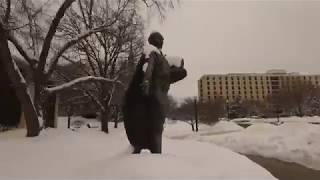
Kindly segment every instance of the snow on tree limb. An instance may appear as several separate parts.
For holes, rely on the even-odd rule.
[[[100,77],[91,76],[87,76],[85,77],[78,78],[67,83],[54,87],[50,88],[46,88],[45,90],[49,93],[56,93],[63,90],[68,89],[75,86],[79,84],[90,82],[96,82],[96,81],[108,83],[114,83],[122,85],[124,84],[120,81],[116,79],[111,79]]]
[[[29,63],[32,68],[39,62],[33,57],[29,55],[25,49],[24,49],[22,44],[20,44],[20,43],[13,34],[12,35],[10,32],[8,40],[9,38],[9,40],[15,47],[23,58]]]

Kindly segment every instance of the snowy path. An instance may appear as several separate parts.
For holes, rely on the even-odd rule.
[[[305,180],[303,179],[310,180],[319,180],[320,176],[320,171],[314,170],[298,164],[286,162],[271,158],[266,158],[258,156],[248,155],[247,157],[265,168],[280,180]]]
[[[270,173],[244,156],[240,155],[229,150],[212,144],[186,140],[172,140],[164,137],[163,151],[163,155],[153,155],[145,151],[140,155],[134,155],[130,154],[130,149],[123,129],[122,127],[116,130],[111,128],[111,132],[108,136],[97,129],[80,128],[78,132],[71,131],[66,129],[49,129],[42,133],[40,137],[34,138],[24,138],[25,131],[21,130],[17,131],[12,131],[0,134],[0,145],[1,149],[0,158],[0,178],[16,178],[20,179],[33,178],[129,178],[163,178],[167,179],[178,178],[196,178],[225,179],[271,179],[275,179]]]

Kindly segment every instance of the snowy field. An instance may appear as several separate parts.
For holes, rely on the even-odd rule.
[[[190,125],[180,122],[174,124],[170,123],[166,124],[163,141],[163,155],[154,155],[146,151],[139,155],[130,154],[131,149],[128,143],[121,123],[119,129],[114,129],[110,127],[111,133],[107,135],[99,131],[99,128],[88,128],[84,125],[79,129],[72,131],[66,128],[66,118],[60,119],[58,129],[48,129],[41,133],[40,137],[32,138],[25,138],[25,130],[17,130],[0,133],[0,145],[1,149],[0,158],[0,179],[7,178],[21,179],[68,178],[81,178],[90,179],[97,178],[112,179],[116,178],[139,179],[182,179],[198,179],[202,178],[217,179],[256,179],[267,180],[275,179],[269,172],[245,157],[225,148],[209,143],[196,141],[191,138],[182,138],[193,135],[190,129]],[[201,126],[202,129],[208,129],[200,133],[213,133],[206,136],[227,132],[227,133],[239,131],[239,127],[233,124],[222,124],[214,127],[205,126]],[[76,119],[84,120],[81,117]]]
[[[237,119],[232,122],[222,121],[212,127],[203,126],[198,134],[192,133],[194,134],[187,133],[187,127],[184,122],[180,122],[174,126],[184,127],[186,131],[180,130],[179,135],[175,135],[175,133],[169,134],[170,138],[177,139],[191,139],[202,142],[208,142],[231,149],[236,152],[249,155],[256,155],[270,158],[274,158],[288,162],[294,162],[313,169],[320,170],[320,125],[312,124],[313,123],[320,123],[320,117],[291,117],[279,119],[284,123],[278,126],[269,123],[277,121],[274,119]],[[245,129],[233,122],[244,122],[252,125]]]

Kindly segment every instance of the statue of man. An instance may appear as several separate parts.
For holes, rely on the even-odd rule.
[[[171,67],[162,52],[162,48],[164,39],[162,35],[158,32],[154,32],[149,35],[148,41],[151,46],[145,49],[137,66],[136,71],[126,93],[123,110],[124,116],[124,122],[127,135],[129,141],[134,148],[134,153],[140,153],[142,149],[149,149],[153,153],[162,153],[162,139],[163,125],[165,120],[168,104],[168,92],[171,84],[180,80],[186,77],[187,73],[183,66],[183,60],[180,67],[173,66]]]

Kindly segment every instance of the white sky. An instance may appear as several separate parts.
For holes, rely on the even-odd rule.
[[[207,0],[183,0],[180,6],[167,14],[167,18],[165,22],[161,24],[158,20],[153,20],[148,30],[158,30],[163,34],[165,39],[163,51],[169,55],[183,56],[185,60],[185,65],[188,71],[188,77],[184,80],[171,87],[170,94],[179,98],[197,95],[197,80],[204,74],[230,73],[243,72],[264,72],[270,69],[285,69],[290,72],[316,73],[320,73],[320,1],[310,1],[306,0],[294,1],[290,0],[274,1],[246,1],[242,0],[232,1],[227,0],[223,1]]]

